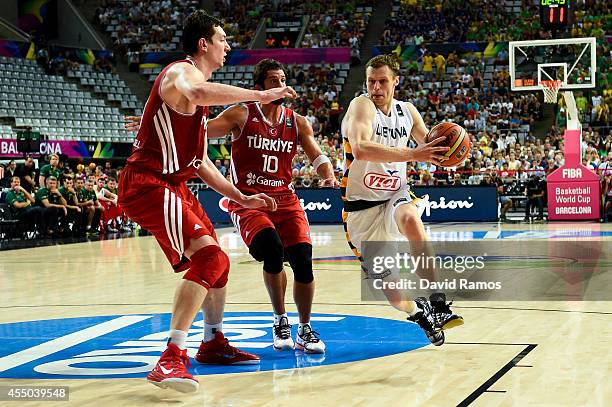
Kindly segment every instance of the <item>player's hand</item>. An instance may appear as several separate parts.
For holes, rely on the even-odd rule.
[[[259,97],[259,101],[263,104],[267,104],[272,102],[276,100],[288,97],[293,99],[297,98],[297,94],[293,88],[286,86],[284,87],[274,88],[263,91],[260,91]]]
[[[264,207],[272,211],[276,211],[277,207],[277,204],[275,200],[267,195],[262,193],[253,195],[244,196],[239,204],[246,207],[251,209],[262,208]]]
[[[64,210],[64,215],[67,216],[68,212],[66,206],[62,206],[63,212]]]
[[[142,117],[143,116],[124,116],[125,124],[124,123],[124,128],[129,132],[136,132],[140,129],[140,125]]]
[[[339,184],[338,180],[334,177],[330,178],[322,179],[319,181],[319,187],[326,187],[339,188]]]
[[[80,207],[76,206],[74,207],[77,212],[77,213],[81,213],[81,211],[82,211]]]
[[[433,163],[437,165],[443,165],[443,162],[448,159],[443,154],[450,150],[450,147],[444,146],[437,146],[446,139],[443,137],[438,137],[430,142],[419,145],[413,150],[413,158],[411,161],[425,162],[429,162]]]

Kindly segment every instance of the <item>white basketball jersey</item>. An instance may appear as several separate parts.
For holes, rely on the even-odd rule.
[[[351,201],[363,200],[368,201],[382,201],[390,199],[398,190],[406,185],[407,181],[406,172],[407,162],[380,163],[354,159],[347,134],[343,134],[345,146],[345,171],[343,185],[346,189],[343,195],[344,200]],[[373,122],[373,132],[372,141],[376,142],[391,148],[407,147],[410,139],[413,123],[412,117],[406,103],[393,99],[389,117],[377,108],[375,118]],[[360,97],[367,97],[365,94]]]

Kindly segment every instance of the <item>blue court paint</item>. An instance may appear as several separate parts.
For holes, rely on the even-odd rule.
[[[0,340],[3,345],[0,351],[0,378],[54,379],[63,378],[113,378],[144,377],[154,366],[159,356],[166,346],[166,336],[171,314],[139,314],[127,316],[120,315],[72,318],[0,324]],[[323,355],[307,355],[299,351],[277,352],[273,350],[271,326],[273,319],[270,313],[234,312],[226,314],[224,321],[224,332],[233,345],[259,355],[262,359],[260,365],[228,366],[200,365],[192,359],[191,372],[198,375],[217,374],[278,370],[345,363],[403,353],[426,346],[430,343],[417,325],[405,321],[349,315],[315,314],[312,318],[312,325],[326,343],[328,351]],[[202,338],[202,320],[194,322],[188,338],[189,355],[193,357]],[[297,324],[297,316],[293,314],[290,318],[295,338]],[[104,327],[106,332],[99,334]],[[66,343],[73,340],[72,345]]]

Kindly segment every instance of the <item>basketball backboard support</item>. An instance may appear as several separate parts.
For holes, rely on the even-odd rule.
[[[590,37],[588,38],[576,38],[545,40],[515,41],[509,43],[509,69],[512,91],[526,91],[543,90],[542,81],[562,80],[560,91],[567,91],[594,88],[596,75],[596,38]]]

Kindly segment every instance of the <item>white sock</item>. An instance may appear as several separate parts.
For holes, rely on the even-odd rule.
[[[416,303],[417,302],[412,301],[413,305],[413,311],[408,313],[409,316],[413,316],[417,314],[417,313],[421,311],[421,310]]]
[[[277,325],[280,323],[280,319],[283,317],[284,317],[288,318],[287,313],[282,314],[278,314],[274,313],[274,324]]]
[[[214,339],[216,332],[222,332],[222,327],[223,323],[221,322],[216,324],[211,324],[205,323],[204,326],[204,342],[208,342]]]
[[[185,343],[186,345],[187,332],[185,331],[170,329],[168,336],[169,338],[171,343],[173,343],[178,346],[181,350],[186,349]]]
[[[307,325],[310,326],[310,322],[302,323],[300,321],[298,329],[298,333],[301,334],[303,333],[303,327]]]

